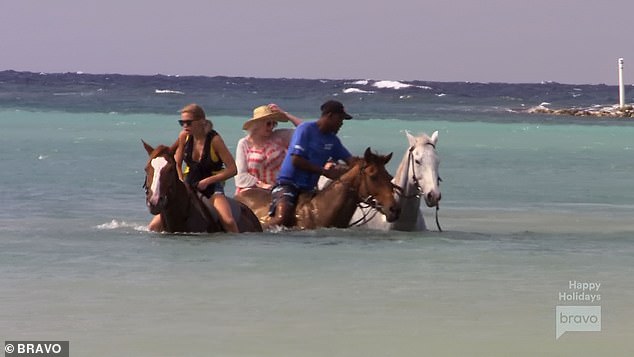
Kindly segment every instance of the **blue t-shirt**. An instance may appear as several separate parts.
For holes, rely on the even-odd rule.
[[[338,137],[333,133],[324,134],[319,129],[316,122],[304,122],[297,127],[291,139],[288,150],[283,162],[277,178],[277,183],[291,183],[303,190],[313,190],[317,184],[320,174],[308,172],[295,167],[292,163],[292,155],[298,155],[306,159],[314,165],[321,167],[330,159],[337,161],[347,159],[352,156],[348,151],[341,143]]]

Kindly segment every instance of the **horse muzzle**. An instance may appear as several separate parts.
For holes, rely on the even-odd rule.
[[[389,222],[393,222],[397,220],[399,218],[401,210],[399,206],[395,205],[386,210],[382,208],[382,212],[385,216],[387,221]]]
[[[152,203],[150,199],[146,199],[146,204],[151,214],[156,215],[162,212],[167,202],[167,197],[165,196],[161,196],[156,203]]]
[[[438,190],[433,190],[422,195],[425,202],[425,204],[429,207],[436,207],[441,199],[441,194]]]

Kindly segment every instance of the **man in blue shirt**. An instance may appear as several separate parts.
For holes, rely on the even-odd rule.
[[[338,178],[345,172],[335,167],[323,168],[328,160],[345,160],[349,165],[352,156],[342,144],[336,135],[343,124],[343,120],[353,118],[345,112],[343,104],[337,101],[330,100],[321,105],[321,117],[315,122],[304,122],[297,127],[291,139],[288,150],[282,165],[272,192],[272,202],[269,214],[273,217],[271,221],[271,225],[282,225],[290,227],[295,225],[295,207],[300,192],[314,191],[321,174],[333,180]]]

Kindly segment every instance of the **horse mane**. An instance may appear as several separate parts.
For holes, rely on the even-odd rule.
[[[365,161],[366,160],[362,157],[354,156],[350,159],[350,164],[346,166],[348,166],[348,171],[351,169],[355,166],[361,164],[361,162]]]
[[[384,164],[383,160],[384,160],[385,156],[371,151],[369,156],[370,160],[366,160],[366,158],[364,157],[357,156],[353,156],[350,161],[351,161],[350,166],[349,164],[350,169],[364,162],[368,164],[372,163],[376,163],[380,165]]]
[[[155,148],[153,154],[152,152],[152,157],[156,157],[166,155],[172,157],[173,157],[173,153],[171,149],[171,148],[161,144],[162,145],[159,145]]]

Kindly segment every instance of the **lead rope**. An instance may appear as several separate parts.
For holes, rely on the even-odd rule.
[[[439,209],[439,204],[436,205],[435,219],[437,227],[439,232],[443,232],[443,231],[439,223],[438,213]]]

